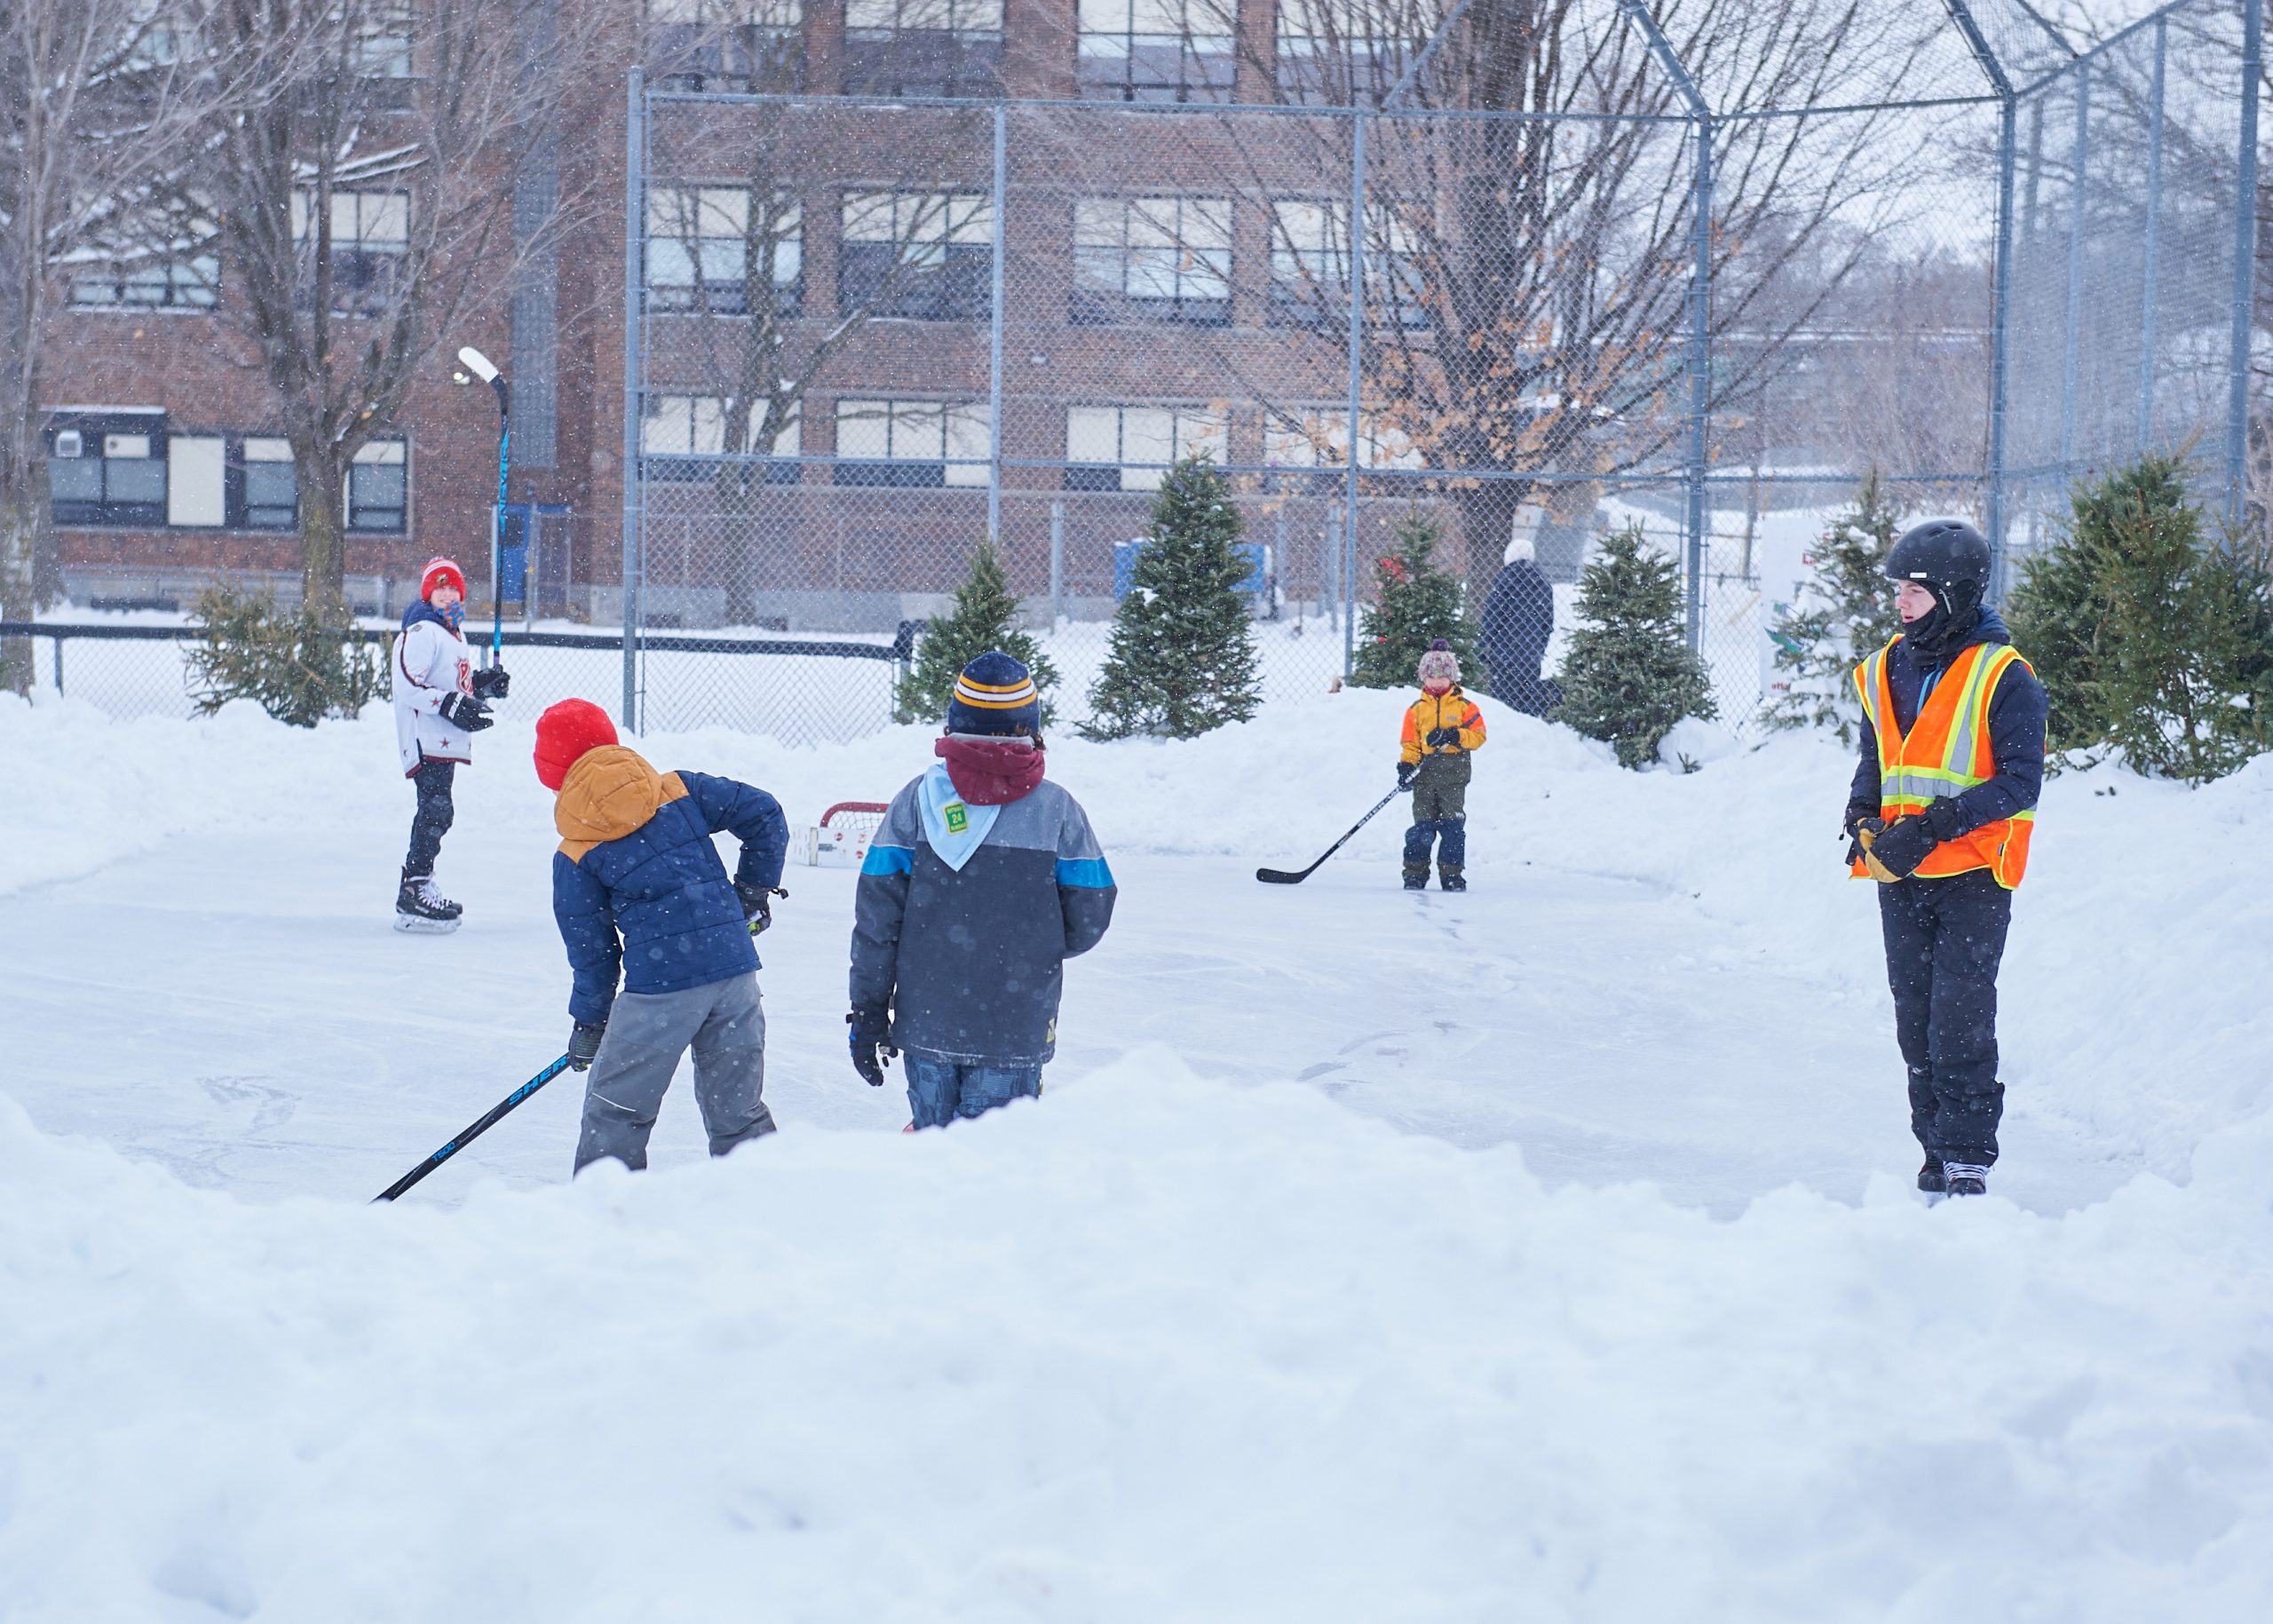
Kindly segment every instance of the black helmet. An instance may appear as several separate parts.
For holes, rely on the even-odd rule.
[[[1905,532],[1894,544],[1882,568],[1885,576],[1897,581],[1916,582],[1928,586],[1952,615],[1961,614],[1980,604],[1987,588],[1992,563],[1989,543],[1973,526],[1960,519],[1939,519],[1924,521]]]

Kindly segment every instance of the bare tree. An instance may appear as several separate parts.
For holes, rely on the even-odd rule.
[[[592,199],[566,187],[548,224],[533,237],[512,238],[511,177],[549,124],[573,106],[614,22],[606,5],[567,0],[184,0],[202,47],[226,59],[257,62],[272,92],[261,102],[218,105],[201,126],[196,162],[180,171],[177,203],[210,213],[227,286],[219,313],[272,387],[297,476],[304,593],[328,615],[343,617],[346,485],[357,452],[395,424],[411,384],[471,320],[497,306],[523,263],[568,232]]]
[[[226,88],[243,92],[241,76],[179,51],[174,19],[161,0],[0,0],[0,619],[27,621],[57,586],[42,411],[42,357],[62,303],[67,265],[120,229],[123,215],[173,161],[195,96]],[[31,682],[31,644],[21,638],[0,642],[0,686],[24,693]]]

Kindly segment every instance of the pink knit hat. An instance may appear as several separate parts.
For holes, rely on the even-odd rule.
[[[1422,656],[1418,665],[1418,677],[1424,684],[1433,681],[1459,682],[1461,674],[1458,660],[1445,639],[1437,638]]]

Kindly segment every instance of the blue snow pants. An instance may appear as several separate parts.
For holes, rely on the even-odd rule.
[[[958,1118],[976,1118],[1018,1097],[1038,1097],[1041,1092],[1041,1068],[958,1063],[909,1052],[903,1057],[915,1127],[918,1129],[944,1126]]]

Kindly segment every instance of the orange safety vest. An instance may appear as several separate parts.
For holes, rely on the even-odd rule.
[[[1976,644],[1967,649],[1948,667],[1924,701],[1907,736],[1899,729],[1888,670],[1892,641],[1855,668],[1855,679],[1862,702],[1875,728],[1881,781],[1881,816],[1887,823],[1920,813],[1935,800],[1955,796],[1996,775],[1988,717],[1996,688],[2008,669],[2027,664],[2011,646]],[[2032,809],[1983,826],[1935,847],[1914,872],[1920,877],[1944,877],[1986,867],[2006,890],[2017,889],[2024,874],[2035,814]],[[1865,877],[1868,868],[1857,860],[1850,873]]]

